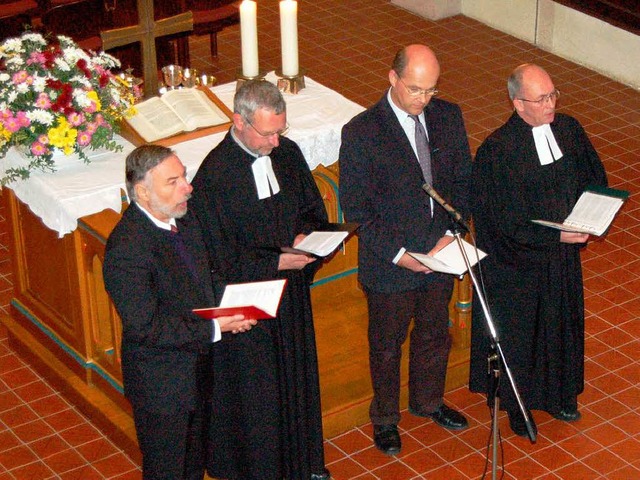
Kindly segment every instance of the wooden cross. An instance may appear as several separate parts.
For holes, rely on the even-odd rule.
[[[158,73],[155,42],[155,38],[193,30],[193,17],[190,11],[156,21],[154,15],[153,0],[137,0],[138,20],[138,25],[131,26],[108,30],[101,32],[102,46],[104,50],[131,44],[137,42],[141,43],[144,86],[144,96],[147,98],[158,94]]]

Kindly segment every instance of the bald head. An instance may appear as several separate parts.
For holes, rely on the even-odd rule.
[[[418,115],[430,101],[437,84],[440,74],[440,66],[435,54],[427,45],[413,44],[405,47],[398,52],[393,60],[392,67],[389,73],[389,80],[392,87],[391,97],[396,106],[410,114]]]
[[[555,114],[556,101],[559,95],[549,74],[540,66],[528,63],[516,67],[508,79],[508,92],[517,114],[527,123],[534,127],[553,122]]]

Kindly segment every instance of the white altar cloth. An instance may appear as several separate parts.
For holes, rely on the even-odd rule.
[[[47,227],[58,232],[60,237],[76,229],[78,218],[96,213],[108,208],[120,213],[122,203],[121,190],[125,188],[124,167],[126,155],[135,147],[122,137],[116,137],[124,148],[122,152],[90,153],[91,163],[87,165],[76,159],[62,159],[60,167],[55,173],[34,172],[26,181],[19,180],[8,185],[22,202],[29,206],[33,213],[39,217]],[[295,141],[300,147],[311,169],[321,165],[328,166],[338,161],[341,127],[364,108],[341,95],[309,78],[305,78],[306,87],[297,94],[284,94],[287,105],[287,116],[290,127],[287,137]],[[188,179],[192,179],[204,158],[225,136],[226,132],[214,134],[172,146],[187,168]],[[213,87],[213,91],[232,111],[236,82]],[[20,154],[12,149],[0,161],[0,167],[3,172],[19,158]],[[267,75],[267,80],[276,83],[277,77],[272,72]]]

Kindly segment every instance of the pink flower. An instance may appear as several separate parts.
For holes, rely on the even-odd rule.
[[[19,84],[25,82],[25,81],[28,76],[28,74],[25,70],[21,70],[13,74],[12,79],[13,83],[15,84]]]
[[[36,63],[43,65],[46,61],[45,55],[41,52],[40,52],[35,51],[30,54],[29,60],[28,58],[27,63],[29,65]]]
[[[92,136],[89,132],[85,131],[79,131],[76,140],[79,146],[86,146],[90,144],[91,142]]]
[[[47,145],[49,142],[48,136],[44,134],[43,134],[38,137],[37,141],[44,145]]]
[[[30,126],[31,122],[24,111],[21,111],[16,114],[16,119],[20,126],[21,127],[26,127]]]
[[[16,117],[11,116],[11,117],[3,119],[3,125],[5,129],[12,133],[14,133],[18,131],[21,127],[19,122]]]
[[[95,122],[91,122],[86,125],[86,132],[92,135],[97,131],[98,127],[98,126]]]
[[[43,93],[40,93],[35,103],[38,108],[43,109],[49,109],[51,106],[51,101],[47,93],[41,92]]]
[[[38,141],[35,142],[31,144],[31,153],[36,156],[40,156],[46,153],[47,153],[47,148],[43,144]]]
[[[78,126],[82,124],[84,121],[84,116],[82,113],[78,112],[73,112],[67,116],[67,119],[70,124],[74,126]]]

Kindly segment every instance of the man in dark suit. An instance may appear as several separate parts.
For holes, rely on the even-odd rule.
[[[187,204],[192,188],[186,178],[186,169],[176,155],[166,147],[148,145],[136,148],[126,159],[126,186],[132,205],[126,210],[107,241],[103,271],[106,288],[122,320],[122,369],[125,394],[132,404],[137,436],[143,459],[143,479],[179,479],[202,480],[204,473],[203,441],[206,423],[203,410],[208,393],[204,391],[209,370],[209,350],[212,343],[219,340],[223,331],[241,332],[250,329],[256,320],[246,320],[240,315],[206,321],[192,313],[193,308],[213,306],[216,300],[205,247],[196,222],[191,222],[187,215]]]
[[[428,182],[451,204],[466,213],[471,156],[461,111],[457,105],[435,98],[440,70],[438,61],[432,50],[423,45],[409,45],[397,53],[389,74],[390,88],[379,102],[354,118],[343,128],[340,155],[341,168],[340,188],[341,202],[348,221],[362,224],[359,230],[359,278],[367,296],[369,312],[369,334],[370,366],[374,395],[370,409],[375,445],[386,454],[395,455],[401,450],[401,440],[398,432],[401,347],[407,336],[411,319],[414,323],[410,336],[409,381],[409,412],[418,416],[429,417],[445,428],[459,430],[467,427],[467,418],[443,403],[444,384],[451,341],[448,330],[448,307],[453,285],[453,276],[433,272],[405,252],[409,251],[433,254],[454,239],[448,231],[452,226],[447,213],[430,199],[421,187]]]

